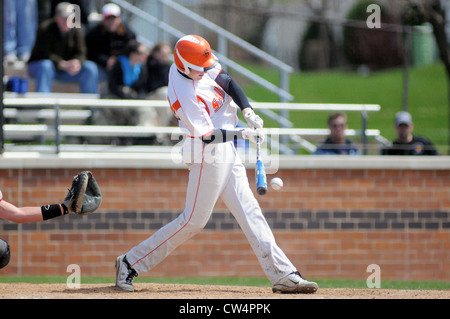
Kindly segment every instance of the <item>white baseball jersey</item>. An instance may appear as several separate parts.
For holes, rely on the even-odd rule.
[[[205,144],[200,137],[211,134],[214,129],[234,129],[238,121],[236,112],[237,106],[232,99],[215,81],[221,70],[220,64],[208,71],[202,79],[198,81],[186,78],[178,72],[175,64],[170,69],[168,97],[172,110],[179,119],[180,127],[188,130],[189,137],[185,141],[183,147],[183,159],[186,152],[194,156],[185,160],[189,168],[189,177],[184,210],[177,218],[160,229],[150,237],[130,250],[126,255],[131,266],[139,274],[150,270],[157,265],[177,247],[203,229],[210,217],[217,200],[221,198],[234,216],[248,239],[266,275],[273,284],[283,277],[297,270],[276,243],[272,232],[263,215],[259,205],[250,188],[245,168],[240,159],[232,142]]]
[[[237,114],[238,107],[232,99],[215,81],[222,69],[219,63],[212,69],[207,72],[200,81],[195,81],[187,78],[178,72],[176,65],[173,63],[169,73],[169,78],[168,99],[172,110],[174,114],[179,120],[179,125],[181,129],[187,131],[187,137],[184,142],[182,149],[182,156],[183,160],[186,164],[199,163],[214,150],[214,145],[208,145],[204,147],[201,137],[210,135],[214,129],[235,129],[239,120]],[[223,157],[222,161],[227,160]]]
[[[232,99],[215,81],[222,69],[221,65],[217,64],[214,68],[208,71],[200,81],[194,81],[185,77],[178,72],[177,67],[173,63],[169,73],[169,81],[168,98],[171,108],[175,115],[180,121],[180,128],[188,130],[191,137],[201,137],[210,134],[214,128],[219,129],[234,129],[238,123],[237,110],[237,106]]]

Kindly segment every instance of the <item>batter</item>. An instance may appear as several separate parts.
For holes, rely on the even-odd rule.
[[[206,40],[198,36],[190,35],[180,38],[174,49],[174,62],[169,73],[169,83],[168,98],[172,111],[179,121],[179,127],[189,133],[182,146],[183,159],[189,169],[189,178],[184,211],[174,220],[159,230],[153,235],[123,255],[119,256],[116,261],[116,286],[128,291],[134,291],[133,280],[137,275],[149,271],[163,260],[176,248],[203,229],[210,217],[216,202],[220,197],[234,216],[245,234],[265,273],[272,284],[274,292],[299,293],[314,293],[318,288],[317,284],[303,279],[295,267],[277,245],[274,237],[250,188],[245,168],[236,152],[233,140],[245,138],[255,143],[257,135],[264,140],[262,119],[255,114],[242,89],[221,67]],[[236,126],[238,122],[237,111],[240,108],[250,128],[237,130]]]

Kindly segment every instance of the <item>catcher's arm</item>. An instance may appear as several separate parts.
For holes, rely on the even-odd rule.
[[[73,178],[72,185],[63,203],[59,204],[51,204],[40,207],[18,207],[4,200],[0,190],[0,218],[17,223],[25,223],[45,221],[51,219],[68,214],[75,213],[83,215],[94,212],[99,206],[101,202],[101,193],[98,185],[91,172],[87,171],[83,171]]]

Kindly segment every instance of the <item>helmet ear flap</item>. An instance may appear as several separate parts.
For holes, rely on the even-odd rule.
[[[189,67],[188,67],[179,53],[177,48],[175,48],[174,55],[174,61],[179,71],[185,74],[185,75],[189,75],[190,71]]]

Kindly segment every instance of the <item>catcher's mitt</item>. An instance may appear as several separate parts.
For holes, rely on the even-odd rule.
[[[87,185],[85,194],[82,205],[81,210],[78,214],[84,215],[92,213],[99,207],[102,201],[102,197],[100,189],[92,173],[87,171],[89,177]]]
[[[64,201],[64,204],[67,208],[69,214],[74,213],[82,215],[89,214],[95,211],[99,206],[101,202],[102,198],[101,194],[100,189],[93,175],[90,171],[83,171],[75,176],[72,183],[72,186],[67,195]]]
[[[1,269],[7,266],[10,260],[10,250],[9,245],[5,240],[1,239],[0,240],[0,269]]]

